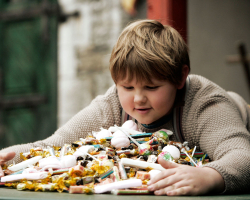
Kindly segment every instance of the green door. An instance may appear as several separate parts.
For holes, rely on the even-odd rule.
[[[1,0],[0,3],[0,149],[11,145],[32,142],[48,137],[56,130],[57,96],[57,0]]]

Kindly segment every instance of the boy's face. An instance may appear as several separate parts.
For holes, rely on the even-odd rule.
[[[137,82],[135,78],[131,82],[127,82],[127,79],[122,80],[118,81],[116,85],[117,87],[119,99],[123,108],[127,114],[134,118],[139,122],[143,124],[150,124],[154,122],[164,116],[170,113],[172,110],[177,90],[177,87],[167,81],[160,81],[155,79],[151,79],[153,84],[149,84],[145,82]]]

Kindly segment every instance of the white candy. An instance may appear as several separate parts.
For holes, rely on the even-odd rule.
[[[111,161],[109,160],[105,160],[101,162],[101,165],[104,166],[108,166],[109,168],[113,168],[114,167],[114,163]]]
[[[117,137],[122,138],[128,138],[122,131],[118,130],[113,134],[113,138],[119,138]]]
[[[138,131],[138,127],[136,123],[132,120],[129,120],[125,122],[122,126],[124,128],[125,128],[133,130]]]
[[[30,173],[35,173],[39,171],[35,169],[34,166],[33,167],[25,168],[27,169],[23,170],[22,174],[24,174],[27,173],[25,174]]]
[[[119,148],[124,147],[128,147],[130,145],[130,141],[129,139],[122,131],[118,130],[113,134],[113,138],[111,140],[111,145],[118,149]]]
[[[158,174],[162,172],[159,170],[150,170],[149,172],[150,176],[150,180],[151,179],[157,175]]]
[[[50,168],[54,169],[67,168],[72,167],[77,165],[76,156],[72,155],[68,155],[61,157],[61,160],[60,160],[56,157],[52,156],[47,158],[45,158],[39,161],[39,167],[41,167],[43,171]]]
[[[76,157],[72,155],[67,155],[63,157],[62,157],[60,161],[61,167],[63,168],[67,168],[72,167],[77,165]]]
[[[78,149],[77,150],[73,155],[78,157],[79,156],[86,157],[86,153],[89,153],[95,150],[95,149],[93,145],[86,145],[84,146],[83,146]]]
[[[60,162],[58,158],[54,156],[49,156],[51,157],[44,158],[40,160],[39,161],[39,167],[43,168],[44,167],[48,165],[60,165]]]
[[[142,180],[140,179],[130,179],[128,180],[120,181],[107,184],[103,185],[95,186],[95,193],[104,193],[110,191],[114,189],[124,189],[134,187],[138,187],[142,186]]]
[[[38,172],[36,173],[31,173],[21,174],[17,174],[13,175],[5,176],[1,178],[1,182],[5,182],[18,181],[22,179],[33,180],[38,180],[46,178],[48,175],[48,173],[46,172]]]
[[[111,137],[112,135],[111,131],[110,131],[106,129],[101,129],[101,131],[96,133],[95,137],[97,138],[95,139],[101,140],[99,139],[103,139],[107,137]]]
[[[178,148],[176,146],[172,145],[167,145],[169,146],[165,146],[162,150],[163,152],[167,152],[170,153],[170,154],[173,158],[174,159],[176,160],[180,158],[180,152]]]
[[[123,137],[119,138],[121,137],[113,137],[111,140],[111,145],[118,149],[119,148],[124,147],[128,147],[130,144],[130,140],[126,137],[127,138]]]
[[[167,134],[169,136],[173,135],[173,132],[169,130],[165,129],[161,129],[160,131],[165,131]]]
[[[32,158],[24,161],[15,165],[14,165],[10,167],[7,168],[12,171],[16,171],[27,168],[27,167],[36,163],[41,159],[42,159],[42,156],[36,156]]]
[[[164,168],[159,164],[153,163],[151,163],[144,161],[135,160],[127,158],[122,158],[121,160],[121,164],[124,165],[135,167],[142,168],[140,169],[145,169],[149,167],[155,169],[162,171],[166,169]]]

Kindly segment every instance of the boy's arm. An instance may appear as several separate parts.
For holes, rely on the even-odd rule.
[[[235,105],[227,98],[223,96],[213,96],[211,97],[204,97],[200,99],[200,103],[196,108],[196,113],[193,119],[193,127],[196,145],[199,146],[202,151],[208,154],[212,162],[206,165],[206,166],[216,170],[223,178],[225,182],[225,192],[230,193],[247,192],[250,181],[250,152],[250,135],[247,129],[247,124],[244,124],[239,111]]]
[[[95,98],[88,107],[85,108],[77,114],[71,119],[63,126],[57,130],[54,134],[46,139],[32,143],[11,146],[0,151],[0,153],[10,152],[13,151],[17,153],[14,159],[16,163],[21,161],[19,156],[21,152],[29,152],[31,148],[41,147],[46,148],[49,146],[61,146],[64,144],[70,144],[75,141],[79,140],[79,138],[84,138],[93,131],[99,131],[101,127],[107,128],[115,124],[120,125],[121,121],[121,117],[120,116],[121,112],[121,108],[116,92],[116,87],[112,86],[106,93],[105,95],[102,95]]]
[[[198,147],[204,152],[208,154],[213,161],[201,168],[192,167],[185,165],[181,165],[169,162],[162,159],[158,159],[159,163],[167,169],[153,178],[149,183],[148,189],[158,195],[198,195],[220,193],[231,193],[248,192],[248,187],[250,184],[250,161],[250,135],[246,128],[246,124],[243,123],[240,115],[236,107],[225,97],[214,96],[210,98],[204,97],[205,99],[199,98],[199,104],[195,104],[194,110],[188,114],[189,118],[185,121],[189,126],[185,130],[187,134],[185,138],[189,137],[189,141]]]

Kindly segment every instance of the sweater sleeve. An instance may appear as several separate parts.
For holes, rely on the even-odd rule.
[[[205,166],[210,167],[218,171],[222,176],[225,182],[225,189],[224,193],[237,193],[248,192],[250,183],[250,135],[247,129],[247,125],[243,121],[239,111],[233,102],[225,95],[213,95],[209,96],[204,96],[199,99],[199,104],[196,108],[196,113],[193,118],[193,125],[194,135],[196,136],[195,140],[203,152],[207,153],[212,161]]]
[[[121,121],[121,108],[116,91],[116,87],[112,86],[106,93],[107,94],[98,96],[92,101],[90,105],[82,110],[78,113],[72,118],[63,126],[57,130],[54,134],[47,138],[33,143],[29,143],[25,144],[15,145],[1,150],[0,153],[13,151],[17,153],[14,160],[17,163],[21,161],[20,156],[19,156],[21,152],[29,152],[31,148],[41,147],[45,148],[48,146],[61,146],[65,144],[69,144],[75,141],[79,140],[79,138],[84,138],[93,131],[98,131],[102,127],[107,128],[115,124],[120,125]]]

